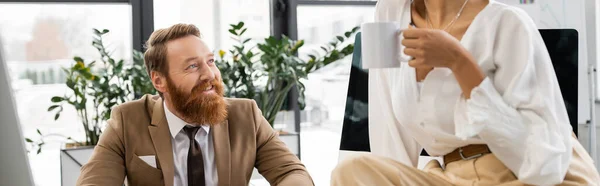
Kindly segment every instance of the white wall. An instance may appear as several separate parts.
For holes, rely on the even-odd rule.
[[[598,45],[600,41],[598,37],[598,28],[600,21],[598,18],[599,14],[599,5],[598,0],[585,0],[585,18],[587,38],[587,49],[586,47],[588,61],[581,61],[579,65],[588,65],[586,69],[592,69],[596,68],[598,61],[598,55],[599,50]],[[579,86],[583,86],[589,92],[579,92],[579,104],[585,104],[592,103],[589,108],[583,109],[579,107],[579,116],[587,115],[586,119],[592,120],[594,126],[597,130],[600,125],[597,119],[600,113],[596,108],[600,107],[600,102],[595,101],[597,96],[597,76],[593,70],[589,70],[591,73],[587,71],[580,71],[579,78],[580,79]],[[592,142],[590,139],[590,126],[579,120],[579,140],[597,163],[600,159],[596,149],[598,149],[600,144],[596,142]],[[582,76],[587,80],[591,80],[585,84],[581,83]],[[592,150],[590,143],[595,143],[596,148]],[[597,169],[600,169],[600,164],[596,163]],[[596,133],[596,138],[598,138],[598,134]],[[579,91],[583,90],[579,87]],[[593,113],[595,114],[588,114]]]

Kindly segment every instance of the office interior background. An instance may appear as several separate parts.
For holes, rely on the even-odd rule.
[[[24,136],[37,141],[38,133],[47,134],[41,153],[29,152],[29,158],[36,185],[61,185],[61,171],[60,150],[65,148],[65,136],[77,140],[86,139],[75,109],[66,107],[58,120],[54,120],[55,114],[48,111],[52,97],[65,95],[68,91],[62,69],[73,65],[73,56],[79,56],[87,60],[99,59],[100,55],[92,45],[93,29],[106,29],[110,30],[104,41],[110,49],[114,58],[131,61],[133,51],[143,51],[143,43],[155,29],[164,28],[177,23],[190,23],[199,27],[205,41],[216,52],[230,49],[235,43],[228,31],[230,25],[243,21],[248,29],[244,34],[255,42],[262,42],[266,37],[286,35],[293,39],[302,39],[306,43],[298,55],[305,57],[312,52],[320,50],[320,46],[364,22],[372,21],[377,0],[20,0],[0,0],[0,32],[12,81]],[[277,117],[274,127],[278,129],[287,129],[299,135],[289,145],[297,151],[317,185],[328,185],[330,173],[337,164],[351,62],[351,55],[310,74],[304,82],[306,86],[306,107],[301,111],[294,105]],[[591,146],[590,126],[599,127],[594,107],[600,103],[600,99],[594,67],[598,61],[598,25],[599,17],[597,0],[539,0],[535,2],[551,1],[569,8],[555,11],[580,19],[556,23],[559,27],[568,28],[574,27],[585,40],[580,39],[579,78],[579,112],[578,117],[580,141],[589,152],[593,150]],[[253,185],[263,185],[267,182],[258,178],[250,183]],[[594,150],[595,160],[600,158]],[[523,1],[513,0],[516,4]],[[290,99],[296,98],[291,94]]]

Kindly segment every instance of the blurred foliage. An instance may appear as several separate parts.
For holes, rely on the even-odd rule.
[[[294,40],[284,35],[279,39],[272,36],[265,38],[263,42],[253,45],[250,38],[245,38],[244,34],[247,30],[243,22],[230,25],[229,32],[237,42],[229,51],[220,50],[218,55],[217,64],[221,72],[226,89],[226,97],[233,97],[255,99],[263,115],[272,126],[276,116],[286,101],[289,92],[295,87],[299,94],[298,103],[302,110],[305,106],[305,85],[299,80],[307,78],[310,73],[352,54],[354,47],[353,42],[346,42],[360,29],[356,27],[339,36],[335,36],[332,41],[320,47],[322,51],[306,56],[304,60],[298,54],[299,49],[304,45],[304,40]]]
[[[77,56],[73,58],[74,63],[68,68],[62,68],[66,76],[66,85],[69,89],[69,93],[62,96],[55,96],[50,99],[53,104],[47,111],[55,113],[54,120],[59,119],[65,106],[71,106],[75,108],[83,126],[86,138],[85,141],[76,141],[69,137],[65,137],[69,141],[74,142],[80,145],[96,145],[102,132],[103,123],[110,118],[111,110],[116,105],[139,98],[145,94],[155,94],[156,92],[145,69],[143,54],[138,51],[133,50],[133,58],[130,63],[126,63],[123,59],[117,60],[112,57],[104,42],[104,36],[110,32],[106,29],[101,31],[94,28],[94,35],[92,46],[96,48],[100,55],[99,61],[87,61],[82,58]],[[41,136],[39,141],[34,141],[29,138],[24,139],[29,143],[38,148],[38,153],[41,153],[41,148],[45,143],[43,139],[48,135],[43,135],[38,128],[38,134]]]

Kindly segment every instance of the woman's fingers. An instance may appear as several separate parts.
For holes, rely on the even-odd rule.
[[[415,39],[420,37],[421,36],[426,33],[426,30],[424,29],[408,27],[410,28],[406,29],[405,29],[401,31],[403,37],[409,39]]]
[[[419,49],[411,48],[405,48],[403,52],[405,52],[403,53],[414,58],[418,58],[422,57],[421,53]]]
[[[429,67],[429,65],[425,64],[425,61],[421,58],[413,58],[412,60],[408,61],[409,66],[416,68],[423,67]]]
[[[408,48],[422,48],[422,43],[421,45],[422,41],[421,43],[418,39],[403,39],[401,42],[402,45]]]

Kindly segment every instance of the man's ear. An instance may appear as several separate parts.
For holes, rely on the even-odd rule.
[[[166,81],[166,77],[162,74],[156,71],[151,71],[150,77],[154,87],[155,87],[156,90],[163,93],[166,92],[167,88]]]

